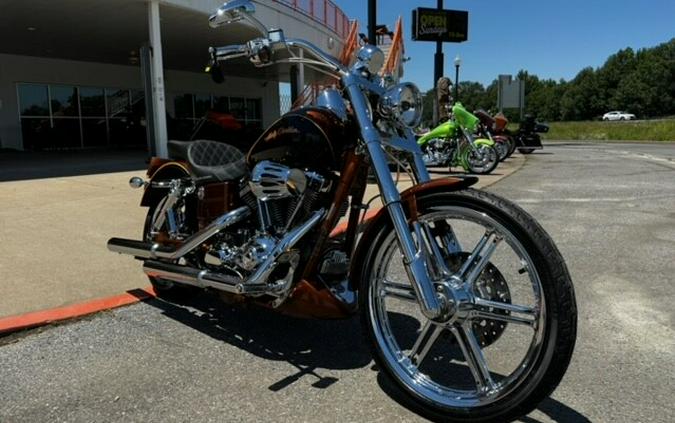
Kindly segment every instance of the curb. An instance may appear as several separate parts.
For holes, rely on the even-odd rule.
[[[0,318],[0,336],[6,335],[10,333],[71,319],[81,317],[103,311],[117,308],[140,302],[157,296],[150,286],[149,288],[131,290],[119,295],[91,300],[66,306]]]
[[[123,294],[91,300],[66,306],[0,318],[0,337],[15,332],[81,317],[138,303],[157,296],[151,286],[127,291]],[[337,225],[330,235],[332,237],[338,236],[346,231],[349,222],[345,221]],[[521,169],[527,161],[526,157],[520,165],[507,175],[481,187],[486,188],[512,175]],[[368,211],[363,219],[363,223],[369,222],[383,207],[378,207]]]

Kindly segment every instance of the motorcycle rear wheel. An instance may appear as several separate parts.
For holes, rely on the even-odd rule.
[[[540,225],[521,208],[493,194],[469,189],[457,192],[426,195],[418,200],[419,222],[428,227],[446,259],[461,257],[470,274],[476,269],[479,281],[501,278],[508,283],[508,295],[482,290],[479,283],[457,285],[457,289],[469,294],[472,304],[462,303],[462,307],[470,307],[476,314],[455,312],[447,321],[430,321],[421,314],[415,294],[402,266],[397,241],[390,223],[382,224],[368,243],[369,247],[361,273],[359,297],[362,323],[378,366],[394,384],[406,405],[423,416],[436,420],[466,422],[510,421],[530,412],[555,389],[561,380],[571,359],[576,337],[577,314],[573,286],[563,259],[553,242]],[[505,324],[500,333],[484,343],[480,333],[491,331],[497,321]],[[455,239],[468,248],[451,248],[454,244],[441,241],[450,233],[446,228],[451,228]],[[468,260],[469,253],[476,253],[487,260]],[[499,245],[490,252],[490,245],[497,240]],[[436,282],[438,287],[447,283],[447,278]]]
[[[200,289],[192,286],[183,285],[170,281],[149,276],[147,276],[157,297],[173,302],[180,303],[188,300],[194,296]],[[146,241],[154,241],[151,233],[152,225],[156,217],[157,210],[160,210],[163,202],[167,200],[165,196],[156,204],[149,207],[146,217],[143,230],[143,239]]]

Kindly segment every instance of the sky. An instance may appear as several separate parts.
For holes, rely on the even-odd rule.
[[[454,59],[458,54],[461,59],[460,80],[477,81],[487,85],[500,74],[516,74],[521,68],[544,79],[572,79],[584,67],[600,67],[608,56],[623,48],[629,47],[636,49],[655,46],[675,37],[675,0],[593,0],[551,1],[519,0],[444,0],[444,9],[465,10],[469,12],[468,41],[461,43],[443,43],[444,75],[454,78]],[[392,30],[398,16],[403,16],[403,23],[406,55],[413,59],[405,64],[404,80],[415,82],[423,91],[433,87],[433,60],[436,42],[416,42],[411,39],[411,10],[417,7],[436,7],[437,0],[378,0],[378,24],[387,24]],[[358,19],[361,32],[367,33],[367,2],[363,0],[332,0],[352,19]]]

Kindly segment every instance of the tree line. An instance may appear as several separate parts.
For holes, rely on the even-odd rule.
[[[517,79],[525,81],[525,93],[526,113],[534,114],[542,121],[573,121],[598,119],[605,113],[611,110],[623,110],[634,114],[639,118],[651,118],[675,114],[675,38],[654,47],[636,50],[625,48],[610,56],[600,68],[585,67],[571,81],[543,79],[524,70],[518,72]],[[459,99],[469,110],[482,109],[496,111],[498,86],[496,80],[486,87],[477,82],[463,81],[459,83]],[[423,122],[431,122],[434,94],[433,89],[425,93]],[[514,110],[504,111],[511,120],[518,121],[518,112]]]

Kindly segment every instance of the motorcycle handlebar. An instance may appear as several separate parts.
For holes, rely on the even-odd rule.
[[[320,48],[304,40],[298,39],[289,39],[283,42],[288,47],[296,47],[310,54],[312,57],[305,57],[309,63],[311,59],[316,59],[330,68],[334,72],[342,75],[346,73],[347,69],[336,59],[322,51]],[[251,57],[254,55],[251,50],[248,43],[246,44],[232,45],[220,47],[210,47],[209,51],[211,55],[213,63],[241,57]]]
[[[214,62],[223,61],[236,58],[243,57],[247,57],[249,54],[247,46],[248,45],[242,44],[238,45],[233,45],[221,47],[210,47],[209,50],[210,53]]]

